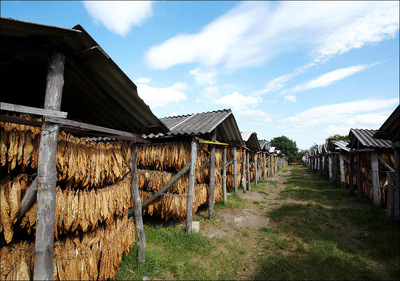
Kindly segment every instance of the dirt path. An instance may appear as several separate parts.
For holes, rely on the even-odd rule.
[[[206,220],[200,223],[202,232],[213,242],[217,243],[218,239],[227,239],[233,242],[238,249],[243,249],[245,253],[242,257],[244,266],[237,269],[237,275],[238,279],[247,280],[253,279],[254,274],[256,274],[257,261],[262,257],[262,248],[259,243],[259,230],[263,227],[271,227],[271,223],[267,214],[271,210],[291,202],[281,196],[280,191],[285,188],[284,181],[290,177],[291,173],[290,168],[284,172],[279,172],[268,178],[266,183],[259,184],[262,190],[253,191],[253,190],[244,193],[242,189],[239,192],[240,197],[247,199],[244,208],[238,209],[221,209],[216,212],[213,220]],[[205,216],[204,213],[199,216]]]

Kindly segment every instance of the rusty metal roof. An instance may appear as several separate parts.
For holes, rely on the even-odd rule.
[[[379,139],[391,140],[392,142],[396,142],[400,141],[400,105],[399,105],[382,125],[378,130],[373,136],[374,138]]]
[[[379,139],[377,139],[373,137],[377,130],[359,129],[350,129],[349,136],[350,142],[349,147],[352,149],[373,148],[377,149],[378,148],[384,149],[385,148],[392,148],[392,146],[391,141]]]
[[[138,134],[149,133],[168,133],[168,128],[154,115],[150,109],[138,95],[136,86],[108,55],[85,30],[82,26],[78,25],[71,29],[1,17],[0,31],[1,35],[0,66],[1,87],[2,93],[1,101],[17,104],[43,108],[49,54],[53,51],[55,44],[61,52],[66,53],[66,60],[64,74],[64,83],[61,110],[67,112],[69,119]]]
[[[166,134],[148,135],[147,138],[161,138],[175,136],[198,136],[209,140],[213,139],[211,133],[217,128],[217,133],[216,137],[217,141],[228,143],[232,145],[237,145],[241,146],[243,142],[239,129],[231,109],[224,109],[222,110],[198,113],[176,116],[161,118],[161,120],[168,128],[170,132]]]
[[[242,131],[241,134],[242,138],[245,143],[246,147],[253,151],[257,152],[261,150],[260,144],[257,137],[257,133],[252,131]]]

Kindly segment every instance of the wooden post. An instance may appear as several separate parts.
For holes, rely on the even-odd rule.
[[[38,190],[37,178],[35,178],[33,182],[32,182],[30,186],[26,191],[22,200],[21,199],[20,209],[17,216],[17,221],[19,221],[25,214],[36,200],[37,196],[37,188]]]
[[[378,157],[378,152],[375,150],[371,152],[371,162],[372,182],[372,186],[373,200],[373,204],[376,205],[380,205],[380,196],[379,175],[379,171],[378,160],[377,155]]]
[[[132,180],[131,185],[131,190],[134,207],[135,225],[138,238],[137,244],[138,246],[138,257],[139,263],[144,263],[146,256],[146,242],[143,222],[142,211],[142,205],[140,197],[138,185],[137,170],[137,156],[138,152],[137,149],[137,145],[133,144],[131,148],[131,162],[130,160],[131,176]]]
[[[237,194],[238,194],[238,190],[237,175],[237,148],[238,147],[234,146],[234,193]]]
[[[342,189],[346,189],[345,175],[344,164],[344,159],[343,152],[340,152],[339,156],[340,160],[340,185]]]
[[[349,191],[351,195],[354,195],[354,190],[353,173],[354,175],[353,170],[354,158],[354,154],[349,154],[350,158],[349,169]]]
[[[211,153],[210,174],[209,193],[209,219],[212,219],[213,215],[214,207],[214,199],[215,179],[215,152],[216,146],[214,143],[211,147]],[[215,142],[216,138],[216,128],[213,132],[213,134],[212,141]]]
[[[196,173],[197,153],[197,143],[195,139],[193,137],[191,144],[191,159],[190,166],[189,179],[189,183],[187,197],[187,202],[186,223],[186,233],[191,233],[192,231],[192,223],[193,205],[194,193],[195,177]]]
[[[243,167],[242,178],[242,182],[243,192],[246,193],[246,154],[247,152],[245,148],[241,148],[243,149],[243,165],[242,169]]]
[[[393,217],[393,213],[394,209],[393,207],[394,199],[393,194],[394,196],[394,184],[392,178],[391,172],[386,172],[387,179],[388,183],[387,188],[387,194],[386,198],[387,208],[386,212],[388,217]]]
[[[251,190],[251,181],[250,166],[250,151],[249,154],[247,158],[247,168],[248,184],[248,190]]]
[[[266,179],[267,177],[267,155],[264,151],[263,160],[263,171],[264,171],[263,173],[264,177],[262,178]]]
[[[43,122],[38,155],[38,164],[37,177],[38,181],[36,226],[35,249],[34,280],[53,280],[53,261],[54,239],[54,227],[56,200],[56,191],[57,175],[56,160],[59,125],[46,121],[46,116]],[[47,72],[44,108],[57,111],[61,109],[62,92],[64,84],[65,55],[59,52],[55,51],[50,56]]]
[[[256,153],[254,153],[254,157],[255,171],[255,183],[257,186],[258,182],[258,154]]]
[[[394,168],[395,172],[394,179],[394,188],[393,201],[394,199],[393,206],[394,210],[393,211],[393,217],[395,221],[399,221],[400,219],[400,142],[393,142],[394,152],[394,162],[395,166]]]
[[[332,180],[332,154],[330,154],[328,160],[328,167],[329,179]]]
[[[227,200],[227,196],[226,179],[226,169],[227,153],[227,149],[228,148],[224,147],[223,154],[223,170],[222,181],[223,196],[224,204]]]
[[[268,170],[269,178],[272,174],[272,157],[273,156],[269,155],[268,164],[268,169],[269,171]]]
[[[357,154],[357,196],[358,200],[361,200],[362,194],[362,189],[361,172],[361,156],[359,151]]]

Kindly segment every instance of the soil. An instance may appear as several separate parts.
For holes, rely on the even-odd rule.
[[[200,222],[201,232],[213,242],[217,243],[218,239],[226,239],[234,242],[236,247],[240,249],[244,249],[246,253],[242,256],[244,263],[244,268],[237,268],[237,278],[243,280],[253,280],[256,273],[259,258],[262,258],[262,248],[259,243],[259,230],[263,227],[272,227],[274,223],[269,220],[267,213],[271,210],[286,204],[297,203],[292,200],[285,199],[279,192],[285,188],[284,181],[290,177],[291,173],[290,168],[284,172],[279,172],[267,178],[267,181],[277,181],[276,185],[267,182],[260,184],[267,195],[260,192],[251,190],[244,193],[243,190],[239,190],[239,196],[246,199],[245,207],[238,209],[220,209],[215,212],[215,217],[211,220],[204,220]],[[206,218],[208,210],[202,210],[195,215]]]

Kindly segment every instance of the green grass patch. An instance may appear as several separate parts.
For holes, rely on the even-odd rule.
[[[270,194],[264,191],[258,191],[258,193],[263,194],[267,196]]]
[[[239,195],[233,193],[227,198],[229,199],[225,202],[222,201],[224,200],[221,200],[215,203],[214,208],[215,210],[228,208],[231,209],[238,209],[243,208],[246,202],[246,199],[240,197]]]

